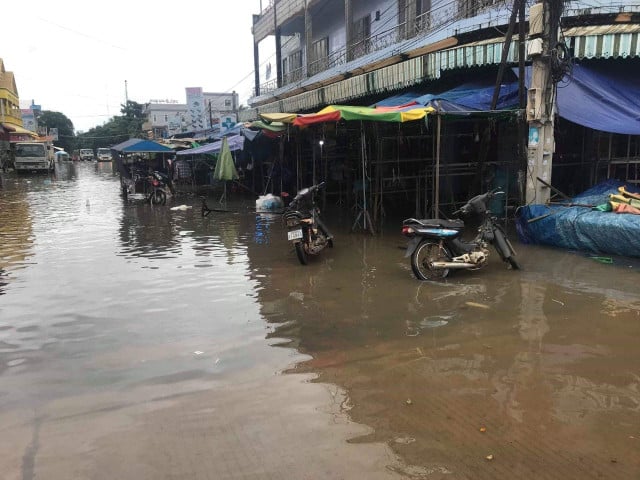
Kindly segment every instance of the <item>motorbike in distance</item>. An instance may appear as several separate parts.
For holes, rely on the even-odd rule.
[[[300,190],[283,212],[283,221],[287,230],[287,237],[294,245],[299,262],[303,265],[308,264],[308,257],[317,255],[326,247],[333,247],[333,237],[323,223],[320,217],[320,212],[315,203],[315,193],[324,186],[324,182]]]
[[[167,174],[157,171],[153,171],[148,175],[147,180],[151,188],[149,193],[148,200],[152,205],[165,205],[167,198],[167,189],[173,194],[175,193],[171,179]]]
[[[486,265],[489,257],[488,245],[492,245],[503,261],[509,264],[512,269],[521,269],[515,257],[516,253],[502,226],[497,223],[497,218],[492,215],[488,207],[488,202],[497,195],[501,195],[505,193],[495,189],[472,198],[458,210],[451,215],[476,215],[482,218],[478,233],[472,241],[466,242],[460,238],[464,230],[465,225],[463,220],[425,219],[408,218],[403,221],[402,234],[410,239],[404,257],[411,257],[411,265],[414,275],[420,280],[434,280],[446,278],[451,270],[476,270]]]
[[[126,194],[135,193],[137,189],[142,189],[145,195],[146,201],[153,205],[165,205],[167,200],[167,190],[175,195],[175,189],[169,175],[156,170],[145,171],[141,169],[133,169],[130,182],[123,188]]]

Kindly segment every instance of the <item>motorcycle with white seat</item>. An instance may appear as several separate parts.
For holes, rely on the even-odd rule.
[[[476,215],[482,218],[478,233],[472,241],[466,242],[460,238],[466,225],[462,219],[449,220],[441,219],[422,219],[408,218],[403,221],[402,234],[410,239],[404,257],[411,257],[411,268],[416,277],[421,280],[438,280],[446,278],[452,270],[476,270],[486,265],[489,257],[489,245],[493,246],[503,261],[515,270],[521,268],[515,257],[516,253],[503,228],[497,221],[488,208],[488,202],[496,196],[505,193],[496,189],[474,197],[452,214],[465,216]]]

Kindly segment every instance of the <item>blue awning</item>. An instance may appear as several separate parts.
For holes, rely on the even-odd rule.
[[[137,139],[133,138],[111,147],[111,150],[122,153],[170,153],[174,151],[170,148],[150,140]]]

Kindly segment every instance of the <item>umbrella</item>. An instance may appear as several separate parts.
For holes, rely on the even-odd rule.
[[[235,167],[233,158],[228,144],[227,137],[223,137],[220,153],[214,171],[213,178],[224,182],[224,192],[220,200],[221,204],[226,198],[226,181],[239,179],[239,176]]]

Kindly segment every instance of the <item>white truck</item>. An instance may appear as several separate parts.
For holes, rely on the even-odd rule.
[[[92,161],[94,158],[94,153],[92,149],[80,149],[79,156],[80,154],[80,160],[87,161]]]
[[[112,159],[111,150],[108,148],[98,148],[97,151],[97,159],[99,162],[104,161],[111,161]]]
[[[55,168],[54,159],[53,148],[51,144],[46,142],[16,142],[14,145],[14,168],[17,173],[38,172],[47,172]]]

